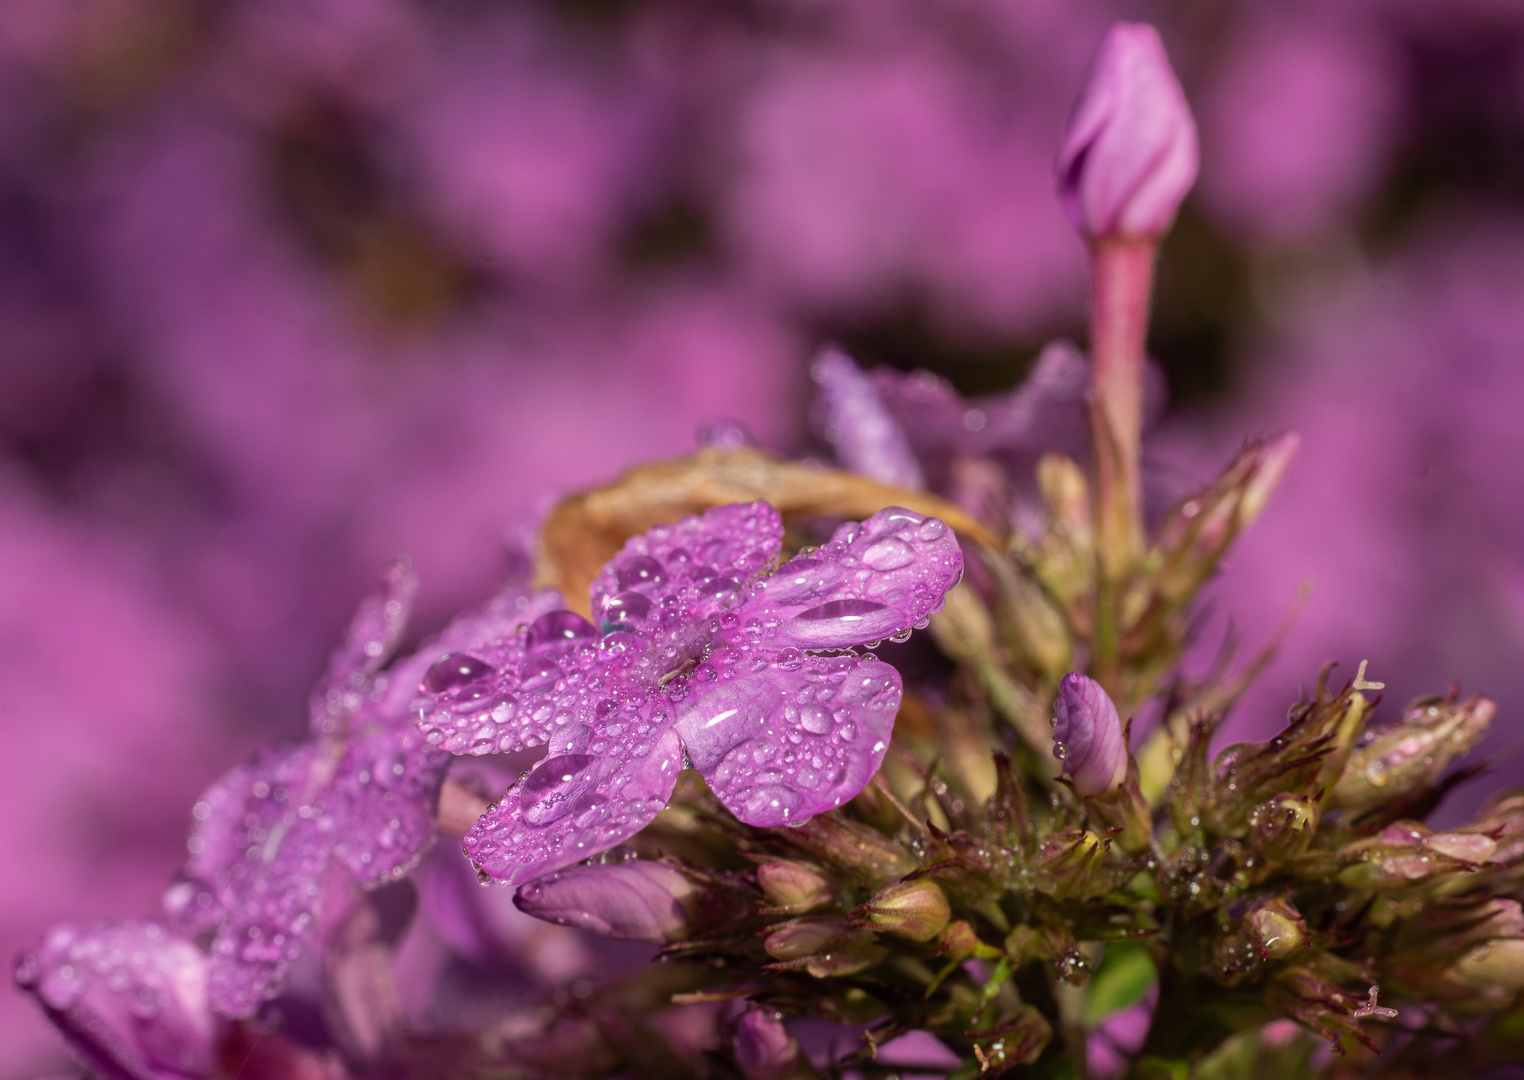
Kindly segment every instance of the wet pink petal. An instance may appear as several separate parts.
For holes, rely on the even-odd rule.
[[[17,985],[32,995],[93,1072],[111,1080],[187,1080],[211,1076],[217,1065],[217,1023],[208,1006],[206,956],[191,942],[152,922],[126,922],[81,929],[65,925],[54,927],[39,945],[18,957],[15,970]]]
[[[290,964],[316,929],[322,885],[337,823],[323,799],[334,762],[323,743],[278,744],[228,772],[192,808],[197,824],[188,843],[190,855],[180,879],[166,892],[165,907],[186,933],[199,933],[216,926],[210,973],[211,1002],[218,1011],[231,1016],[250,1016],[262,999],[276,991]]]
[[[743,605],[721,619],[743,629],[731,642],[753,640],[774,648],[843,649],[907,634],[943,607],[945,593],[962,577],[962,556],[955,535],[942,521],[892,506],[863,522],[842,524],[824,546],[796,557],[766,579]]]
[[[371,887],[399,878],[410,870],[434,839],[438,796],[452,756],[427,744],[424,737],[403,715],[394,725],[351,736],[329,789],[328,802],[343,825],[336,838],[334,852],[362,886]]]
[[[654,634],[663,629],[663,612],[686,621],[736,605],[748,583],[776,557],[781,547],[783,528],[778,512],[765,502],[721,506],[631,538],[597,578],[591,589],[592,609],[608,630],[616,627]]]
[[[740,650],[717,650],[717,662],[698,671],[691,694],[680,703],[677,726],[693,766],[703,775],[716,795],[741,821],[758,826],[793,824],[841,805],[861,791],[882,763],[903,691],[898,671],[880,661],[852,656],[806,656],[788,648],[754,672]]]
[[[668,804],[682,763],[682,742],[670,727],[633,744],[606,739],[587,748],[591,751],[556,755],[542,760],[470,829],[463,848],[480,873],[508,885],[517,885],[578,862],[628,839],[650,822]]]

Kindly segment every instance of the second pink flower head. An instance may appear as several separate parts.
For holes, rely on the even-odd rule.
[[[1066,127],[1057,165],[1061,200],[1076,229],[1090,239],[1118,236],[1158,236],[1168,229],[1197,175],[1199,158],[1196,124],[1156,30],[1146,24],[1117,23],[1105,37],[1088,82]]]

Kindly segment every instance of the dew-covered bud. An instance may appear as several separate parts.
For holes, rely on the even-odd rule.
[[[1376,836],[1347,845],[1340,854],[1349,864],[1339,875],[1338,881],[1349,887],[1382,890],[1400,888],[1435,875],[1471,871],[1490,859],[1496,850],[1496,842],[1489,837],[1474,833],[1435,833],[1419,822],[1401,821],[1389,826]]]
[[[943,890],[930,879],[920,879],[890,883],[881,888],[859,911],[861,917],[876,930],[889,933],[918,942],[928,941],[940,934],[950,918],[950,908]]]
[[[1436,782],[1454,758],[1465,752],[1485,736],[1497,709],[1493,701],[1478,697],[1459,703],[1435,698],[1421,699],[1408,707],[1398,724],[1379,733],[1369,744],[1354,749],[1331,795],[1331,805],[1361,810],[1424,788]]]
[[[1058,161],[1059,191],[1066,212],[1077,229],[1090,239],[1118,236],[1156,237],[1166,231],[1197,176],[1199,155],[1196,126],[1179,81],[1172,70],[1157,31],[1145,24],[1117,23],[1111,28],[1102,44],[1088,82],[1065,129]]]
[[[1317,830],[1320,818],[1319,806],[1314,799],[1283,792],[1272,799],[1253,808],[1248,815],[1248,823],[1251,829],[1251,844],[1267,858],[1277,861],[1287,861],[1297,858],[1306,852]]]
[[[34,996],[74,1050],[101,1076],[147,1080],[172,1080],[212,1076],[217,1064],[219,1025],[209,1006],[206,956],[191,942],[153,923],[121,923],[85,929],[56,926],[36,948],[19,956],[14,973],[18,987]]]
[[[773,1010],[754,1007],[743,1014],[737,1022],[732,1046],[737,1064],[747,1080],[780,1080],[797,1072],[801,1061],[800,1046],[784,1025],[780,1014]]]
[[[1262,958],[1269,960],[1280,960],[1289,956],[1306,943],[1308,934],[1305,921],[1287,899],[1277,897],[1256,902],[1245,913],[1242,924],[1247,940],[1258,949]]]
[[[1127,771],[1128,753],[1116,707],[1100,684],[1080,673],[1074,671],[1061,679],[1053,713],[1053,753],[1062,763],[1063,771],[1072,781],[1075,792],[1084,796],[1096,796],[1113,789],[1122,783]]]
[[[835,886],[818,871],[799,863],[779,860],[763,863],[757,867],[756,873],[758,885],[772,912],[783,914],[803,914],[832,902],[836,895]]]
[[[696,886],[676,868],[659,862],[641,860],[627,863],[578,865],[541,877],[520,887],[513,899],[518,909],[547,922],[570,926],[604,937],[662,944],[685,939],[691,934],[693,919],[700,900]]]

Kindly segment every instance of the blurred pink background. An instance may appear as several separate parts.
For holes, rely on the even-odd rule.
[[[701,422],[733,419],[775,451],[806,452],[807,358],[821,340],[840,340],[866,365],[927,366],[972,393],[1012,386],[1049,336],[1084,337],[1085,255],[1052,196],[1051,163],[1065,115],[1105,25],[1120,16],[1159,24],[1202,124],[1203,178],[1164,253],[1153,348],[1169,377],[1173,403],[1147,453],[1158,490],[1178,496],[1210,475],[1246,435],[1297,427],[1305,448],[1284,489],[1213,591],[1253,647],[1309,577],[1316,589],[1284,651],[1233,720],[1239,733],[1264,734],[1326,658],[1388,681],[1387,706],[1457,680],[1502,702],[1492,787],[1524,772],[1524,480],[1524,13],[1486,0],[1084,4],[1052,0],[522,0],[14,0],[0,7],[0,423],[0,950],[13,953],[56,920],[149,914],[183,850],[187,806],[207,783],[256,745],[301,730],[305,697],[352,605],[391,554],[410,552],[422,577],[420,634],[484,594],[551,499],[639,460],[689,451]],[[31,1003],[0,993],[0,1078],[39,1076],[67,1065]]]

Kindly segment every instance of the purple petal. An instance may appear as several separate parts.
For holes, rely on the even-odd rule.
[[[658,708],[650,708],[641,712],[632,731],[597,739],[578,752],[559,754],[542,760],[470,829],[465,839],[464,850],[480,872],[507,885],[517,885],[574,864],[626,840],[646,825],[668,804],[682,763],[682,743]],[[637,730],[642,723],[650,729],[643,734]]]
[[[821,650],[850,648],[907,633],[942,608],[946,592],[956,584],[962,573],[962,554],[953,532],[942,521],[892,506],[861,523],[848,523],[837,529],[829,542],[813,552],[800,554],[769,577],[733,616],[748,633],[753,631],[771,646]]]
[[[732,607],[741,600],[745,586],[775,558],[780,551],[783,531],[779,513],[765,502],[721,506],[631,538],[591,586],[592,609],[607,630],[617,628],[647,632],[669,620],[684,622]]]
[[[482,754],[516,751],[546,744],[554,732],[588,720],[603,698],[597,692],[606,685],[611,671],[631,665],[616,642],[601,642],[594,627],[579,616],[562,610],[559,594],[547,589],[530,597],[505,593],[478,616],[456,621],[440,638],[400,665],[382,702],[392,702],[410,685],[417,692],[410,706],[418,726],[430,744],[453,754]]]
[[[1086,445],[1086,394],[1089,378],[1089,361],[1073,344],[1059,339],[1045,347],[1025,380],[1010,392],[966,400],[943,380],[925,371],[906,374],[883,368],[872,373],[872,380],[886,408],[900,423],[920,459],[940,460],[952,456],[1030,457],[1050,449],[1082,450]]]
[[[405,628],[417,588],[417,579],[409,559],[394,560],[384,572],[382,590],[362,602],[351,622],[344,642],[332,657],[326,674],[314,689],[309,708],[313,733],[321,735],[340,731],[344,720],[362,706],[371,679],[392,654]]]
[[[453,757],[427,744],[423,735],[409,724],[377,728],[351,737],[325,799],[340,824],[333,851],[361,884],[368,888],[402,877],[414,866],[435,837],[435,813],[440,789]]]
[[[886,407],[873,382],[846,354],[835,348],[825,348],[813,363],[812,376],[819,389],[818,399],[821,434],[834,448],[837,457],[848,469],[881,482],[918,490],[925,486],[925,479],[903,429]]]
[[[106,924],[85,930],[56,926],[37,947],[18,958],[14,975],[21,988],[34,995],[56,1026],[94,1072],[111,1080],[183,1080],[211,1076],[217,1066],[217,1022],[208,1008],[206,957],[189,941],[151,922]]]
[[[589,622],[573,612],[557,611],[540,617],[518,637],[476,649],[471,655],[449,654],[430,668],[417,704],[419,723],[429,743],[458,756],[508,752],[548,745],[555,751],[586,742],[592,732],[629,722],[625,714],[640,709],[654,693],[665,667],[647,639],[634,633],[617,632],[601,637]]]
[[[327,869],[337,823],[322,798],[335,762],[328,744],[304,743],[274,747],[228,772],[192,809],[197,823],[188,844],[191,853],[181,879],[166,892],[165,906],[178,924],[192,934],[217,925],[210,979],[212,1004],[218,1011],[231,1016],[250,1016],[261,1001],[277,992],[287,968],[316,928],[322,880]]]
[[[748,674],[744,651],[727,650],[740,661],[731,665],[718,649],[715,665],[697,671],[690,696],[681,703],[677,724],[692,765],[703,774],[717,797],[741,820],[756,827],[794,824],[843,804],[863,789],[883,760],[901,698],[901,678],[895,669],[877,660],[848,656],[831,657],[803,656],[789,649],[758,672]],[[722,672],[738,668],[743,672],[727,679]],[[703,685],[706,670],[714,681]]]

